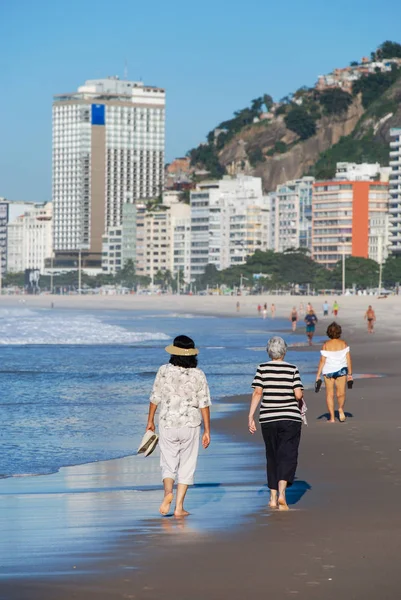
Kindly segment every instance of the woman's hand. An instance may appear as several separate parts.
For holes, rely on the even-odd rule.
[[[208,447],[210,444],[210,433],[206,432],[204,432],[202,438],[202,445],[204,449],[208,448]]]
[[[257,430],[254,418],[253,417],[249,417],[248,425],[249,431],[252,434],[254,434]]]
[[[150,430],[154,432],[155,432],[155,426],[154,421],[150,421],[147,424],[146,429],[147,430],[145,431]]]
[[[347,377],[347,381],[353,381],[353,377],[352,374],[348,374]]]

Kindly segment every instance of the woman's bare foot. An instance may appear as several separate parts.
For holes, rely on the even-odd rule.
[[[334,418],[330,418],[332,419],[327,420],[327,423],[335,423],[335,419]]]
[[[279,497],[278,502],[278,506],[279,510],[289,511],[289,508],[286,501],[285,497]]]
[[[160,506],[159,510],[160,514],[164,516],[168,514],[170,509],[171,504],[173,499],[173,493],[170,492],[165,495],[162,503]]]
[[[344,422],[346,421],[346,417],[343,410],[341,409],[339,409],[339,420],[340,422]]]
[[[178,509],[176,508],[174,512],[174,516],[177,517],[185,517],[191,514],[187,511],[183,509]]]
[[[278,507],[277,500],[277,491],[274,491],[270,493],[269,507],[272,508],[276,508]]]

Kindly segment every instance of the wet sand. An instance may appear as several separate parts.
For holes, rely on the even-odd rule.
[[[190,491],[187,507],[195,513],[186,520],[154,518],[146,521],[145,526],[135,529],[129,526],[129,501],[122,507],[112,495],[108,495],[109,509],[116,511],[116,523],[108,521],[103,527],[107,540],[96,534],[101,506],[98,502],[76,510],[86,527],[92,517],[95,546],[86,550],[87,528],[82,529],[82,538],[70,552],[70,568],[46,574],[46,557],[44,553],[42,572],[0,579],[0,598],[6,600],[48,600],[129,598],[155,600],[242,599],[248,595],[326,599],[342,597],[351,600],[397,599],[399,595],[399,554],[401,535],[401,414],[399,402],[401,342],[397,332],[390,333],[390,321],[373,336],[367,335],[356,312],[349,310],[349,317],[340,320],[346,325],[346,338],[352,347],[355,374],[384,375],[377,378],[358,378],[346,404],[347,423],[326,424],[324,393],[307,392],[309,426],[303,430],[297,481],[289,495],[290,512],[286,513],[268,510],[262,442],[260,431],[251,439],[246,430],[249,396],[233,399],[242,407],[214,425],[230,442],[224,457],[225,466],[219,473],[203,471],[203,485]],[[108,484],[121,487],[122,461],[108,461]],[[26,503],[24,509],[35,520],[35,501],[30,502],[29,492],[15,495],[15,503]],[[53,548],[63,546],[62,530],[54,532]],[[84,466],[82,485],[91,486]],[[220,508],[225,502],[231,507],[226,516]],[[25,541],[28,550],[31,546],[28,529]],[[320,322],[317,333],[323,333],[325,324]],[[226,497],[215,495],[220,486]],[[125,513],[124,527],[117,516]],[[228,474],[234,471],[238,477],[232,481]],[[316,347],[306,351],[318,354]],[[219,452],[224,452],[224,445],[219,445]]]

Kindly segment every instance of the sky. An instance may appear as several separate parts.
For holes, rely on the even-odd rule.
[[[129,79],[165,88],[167,97],[166,122],[166,162],[182,155],[205,139],[206,134],[222,121],[231,117],[234,111],[249,105],[253,98],[269,93],[277,100],[304,85],[313,86],[318,76],[367,55],[386,39],[401,42],[401,2],[397,0],[337,0],[331,3],[320,0],[289,0],[282,2],[267,0],[204,0],[197,2],[178,0],[96,0],[0,0],[0,195],[12,200],[46,201],[51,199],[51,111],[53,95],[76,90],[85,80],[117,75],[123,78],[126,64]]]

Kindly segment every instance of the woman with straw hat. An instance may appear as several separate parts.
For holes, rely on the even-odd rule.
[[[179,335],[165,350],[171,355],[169,363],[160,367],[157,373],[150,399],[149,414],[146,430],[155,431],[154,417],[157,409],[160,404],[159,429],[160,463],[164,488],[164,498],[159,510],[162,515],[168,515],[173,498],[174,483],[177,482],[177,493],[174,515],[179,518],[189,515],[183,506],[188,487],[193,483],[199,449],[200,427],[203,420],[204,430],[201,443],[206,450],[210,443],[210,409],[211,403],[209,389],[205,374],[197,366],[197,356],[199,352],[192,339],[184,335]]]

